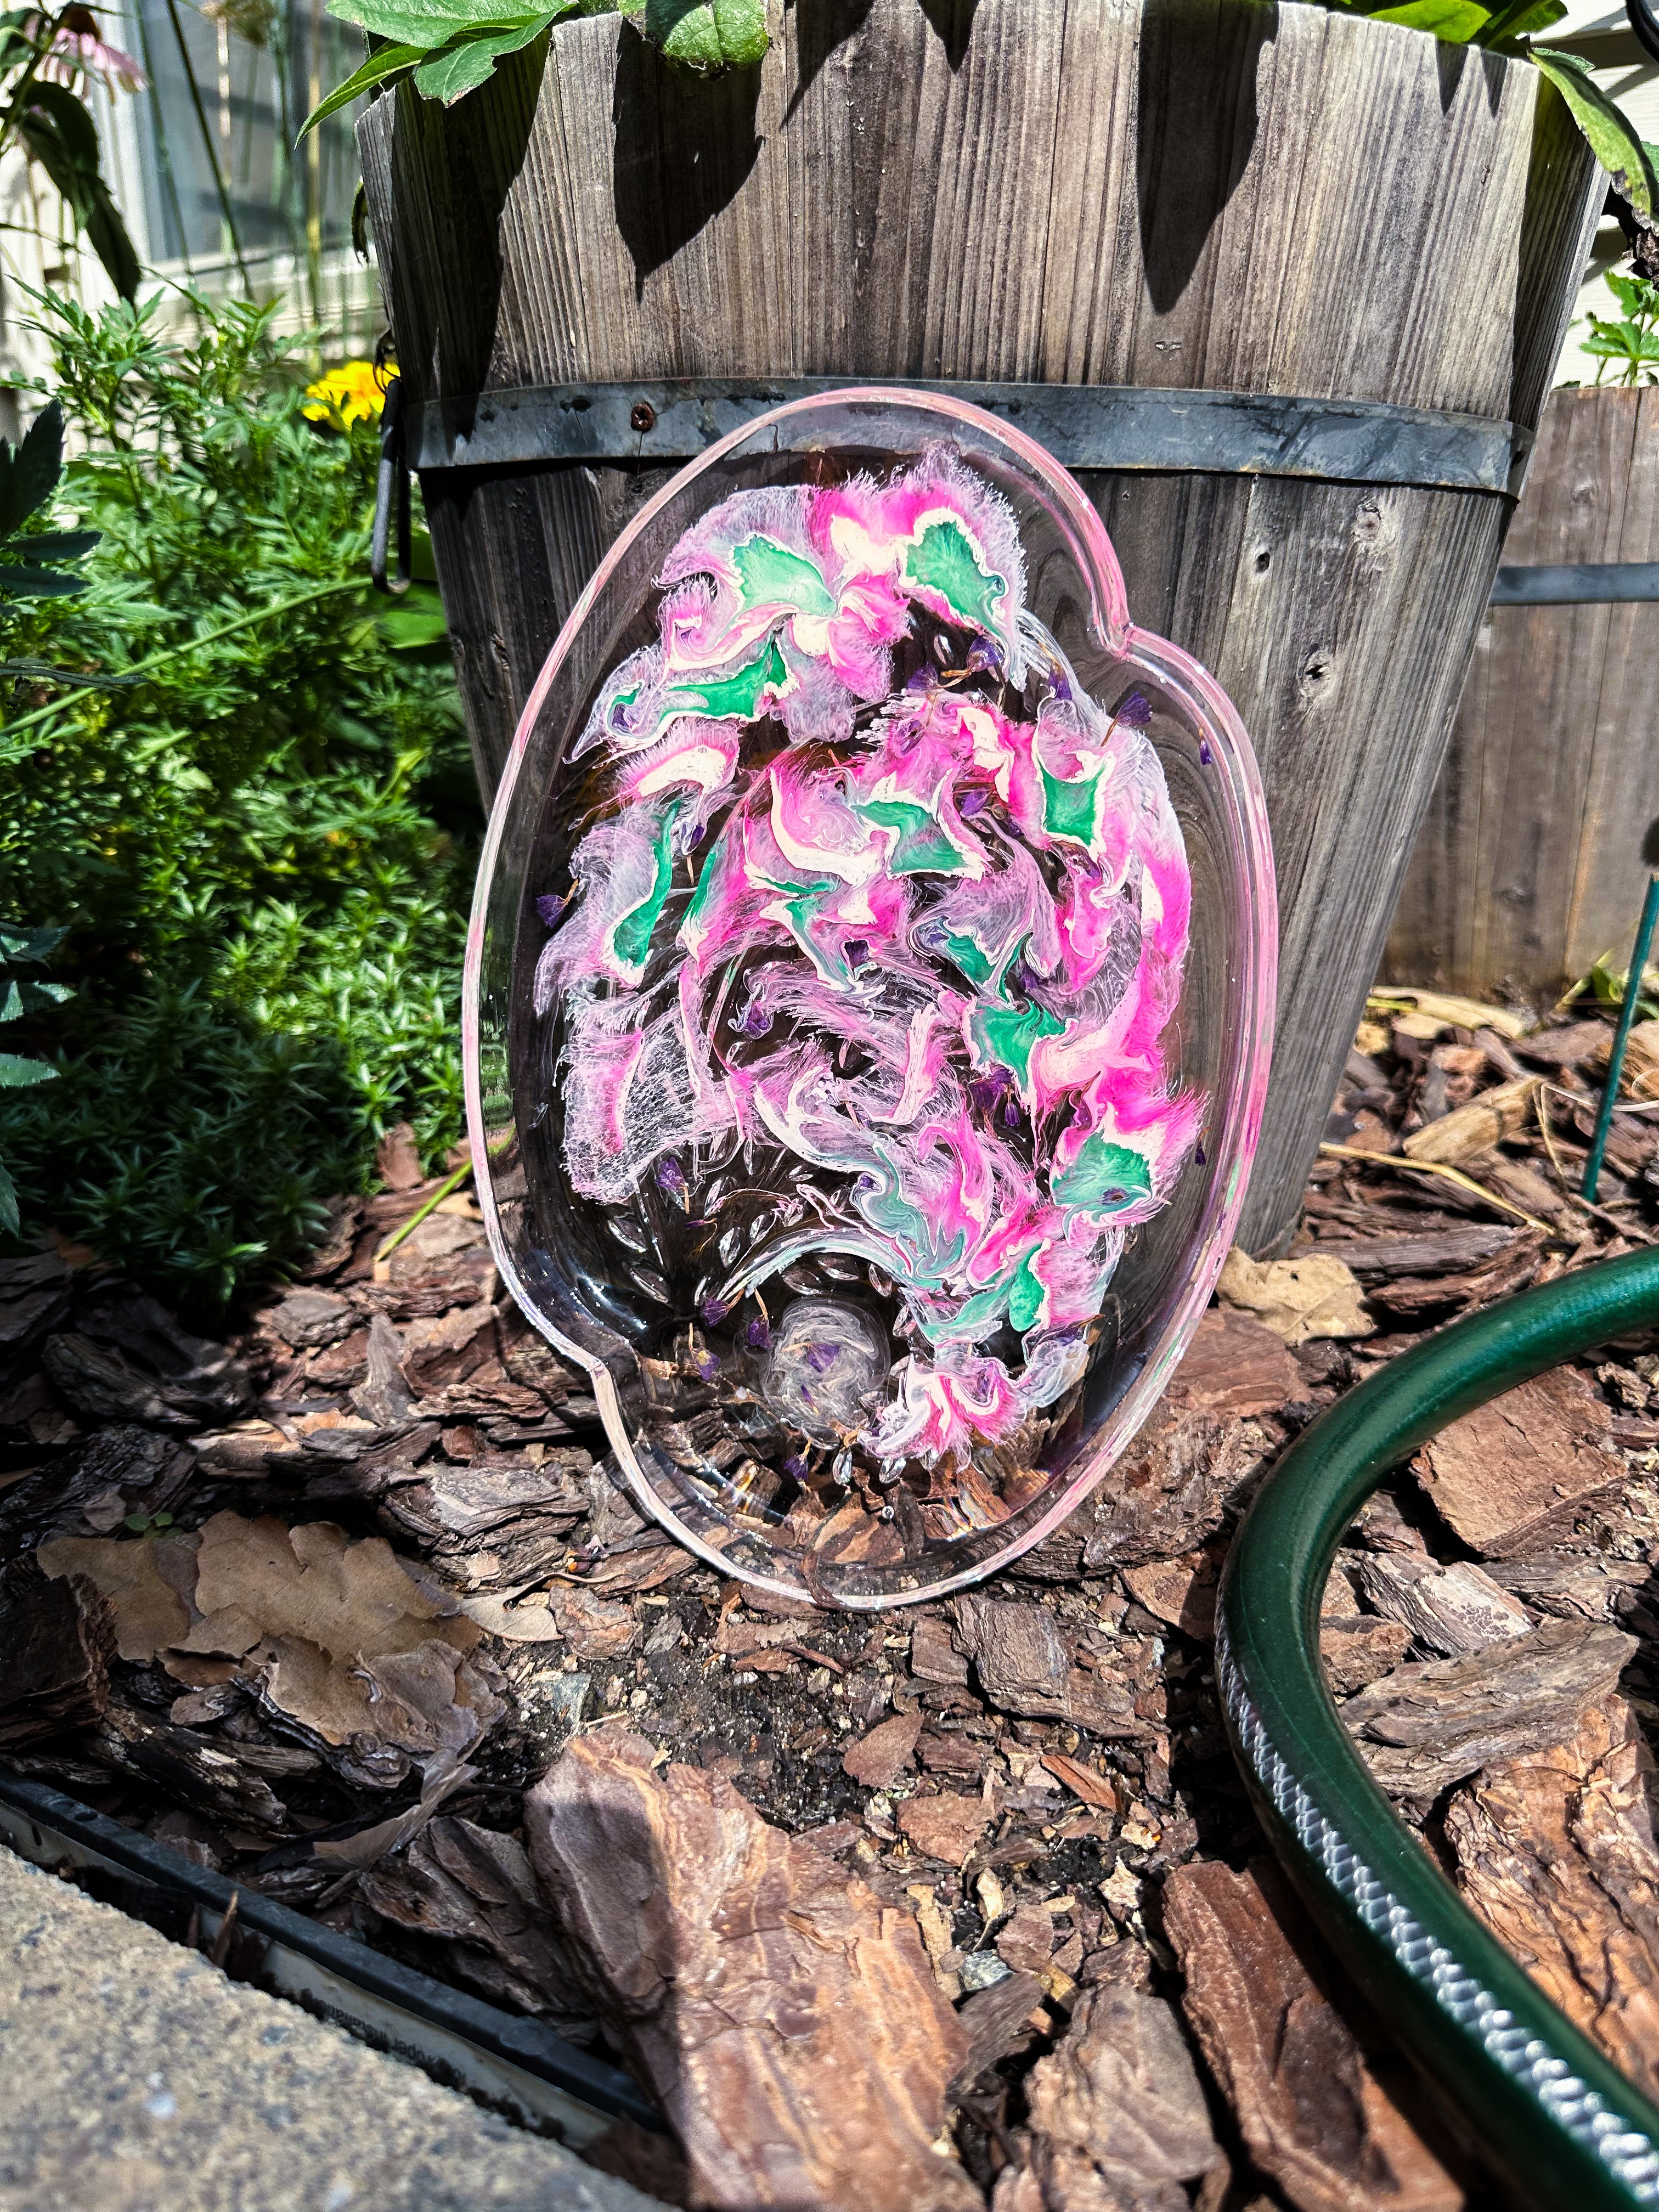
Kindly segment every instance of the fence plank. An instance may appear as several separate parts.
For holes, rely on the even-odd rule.
[[[1659,610],[1644,604],[1495,608],[1485,625],[1443,772],[1406,881],[1389,939],[1386,970],[1395,981],[1437,981],[1460,991],[1503,991],[1544,1003],[1632,931],[1644,883],[1637,850],[1647,823],[1659,812],[1659,744],[1655,744]],[[1517,565],[1659,560],[1659,392],[1583,388],[1551,393],[1504,559]]]

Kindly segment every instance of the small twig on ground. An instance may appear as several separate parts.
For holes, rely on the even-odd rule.
[[[207,1953],[210,1963],[222,1970],[228,1954],[239,1913],[240,1892],[234,1889],[219,1928]]]
[[[1547,1094],[1553,1087],[1547,1083],[1540,1085],[1534,1097],[1536,1116],[1544,1147],[1551,1167],[1566,1195],[1572,1195],[1566,1171],[1557,1150],[1547,1109]]]
[[[1319,1147],[1321,1154],[1370,1162],[1393,1169],[1431,1175],[1452,1182],[1487,1203],[1547,1236],[1559,1236],[1559,1231],[1480,1184],[1476,1180],[1456,1169],[1442,1164],[1415,1160],[1403,1155],[1386,1154],[1325,1141]]]
[[[320,1912],[338,1901],[358,1884],[362,1872],[361,1868],[352,1867],[336,1882],[320,1893],[312,1909],[313,1913]]]
[[[1547,1094],[1554,1090],[1571,1099],[1572,1094],[1546,1081],[1534,1096],[1537,1121],[1550,1167],[1561,1186],[1565,1200],[1573,1206],[1604,1222],[1620,1234],[1634,1236],[1648,1244],[1657,1241],[1635,1224],[1620,1222],[1609,1210],[1584,1198],[1574,1186],[1557,1149],[1547,1109]]]
[[[1638,1115],[1659,1113],[1659,1099],[1645,1101],[1626,1101],[1616,1103],[1613,1110],[1615,1115]],[[1576,1094],[1563,1085],[1546,1081],[1540,1085],[1541,1090],[1550,1091],[1565,1098],[1575,1105],[1587,1105],[1595,1094]]]
[[[454,1193],[473,1172],[471,1157],[440,1185],[422,1205],[384,1239],[375,1251],[374,1258],[376,1264],[386,1259],[418,1225],[428,1218],[442,1200]]]
[[[467,1160],[438,1187],[422,1205],[383,1240],[374,1255],[376,1265],[388,1258],[392,1252],[446,1198],[453,1194],[473,1173],[473,1164],[470,1153]],[[513,1139],[515,1132],[508,1132],[492,1141],[488,1148],[491,1157],[503,1150]]]

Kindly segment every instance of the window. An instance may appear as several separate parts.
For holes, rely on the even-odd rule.
[[[99,100],[107,171],[142,262],[162,276],[192,281],[211,292],[240,289],[244,270],[255,292],[287,291],[295,322],[333,325],[351,351],[364,351],[381,325],[374,273],[354,255],[349,234],[359,171],[349,114],[333,118],[295,148],[301,123],[323,94],[362,62],[362,34],[325,15],[319,0],[128,0],[117,33],[112,11],[110,31],[140,62],[149,82],[145,91]]]

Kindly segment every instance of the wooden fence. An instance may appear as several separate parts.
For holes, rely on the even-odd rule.
[[[1390,980],[1547,1001],[1621,939],[1626,954],[1646,882],[1638,852],[1646,824],[1659,813],[1659,602],[1493,607],[1483,626],[1447,756],[1397,906],[1384,970]],[[1659,390],[1578,389],[1549,395],[1526,489],[1502,556],[1506,566],[1659,562]]]

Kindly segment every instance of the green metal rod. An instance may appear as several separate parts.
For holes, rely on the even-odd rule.
[[[1335,1550],[1356,1514],[1381,1479],[1446,1424],[1534,1375],[1630,1329],[1659,1323],[1659,1252],[1646,1251],[1589,1267],[1444,1328],[1336,1404],[1298,1440],[1259,1495],[1231,1547],[1218,1607],[1218,1680],[1236,1755],[1269,1837],[1337,1953],[1446,2106],[1452,2124],[1505,2181],[1516,2201],[1545,2211],[1618,2212],[1659,2203],[1659,2112],[1550,2002],[1460,1899],[1371,1777],[1338,1716],[1317,1653],[1321,1604]]]
[[[1602,1159],[1610,1129],[1628,1039],[1632,1025],[1656,922],[1659,919],[1659,872],[1650,876],[1638,926],[1603,1088],[1601,1102],[1581,1188],[1583,1196],[1592,1203],[1595,1202]]]

